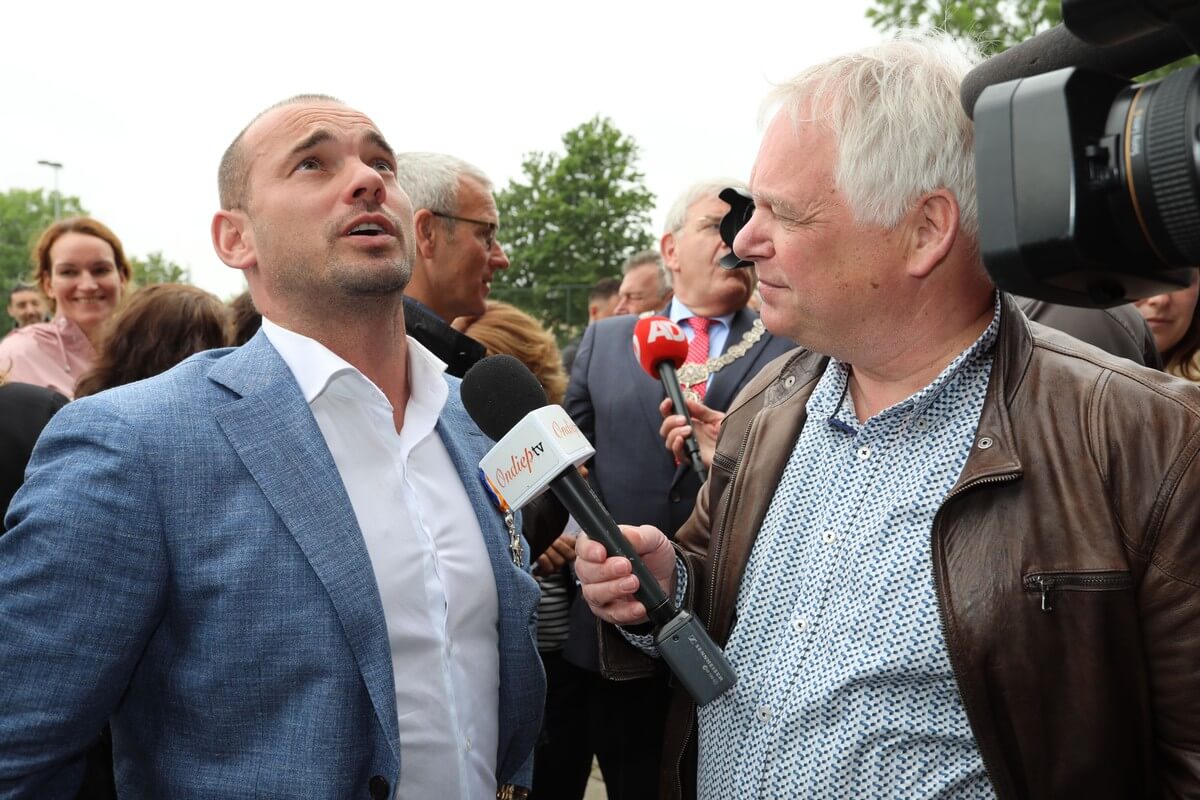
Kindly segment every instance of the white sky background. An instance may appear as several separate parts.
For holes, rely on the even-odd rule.
[[[759,103],[772,86],[810,64],[881,39],[864,18],[868,0],[736,0],[565,2],[445,0],[441,2],[272,2],[213,0],[195,3],[69,0],[55,3],[5,2],[0,21],[4,34],[0,65],[0,188],[53,188],[53,172],[38,159],[62,162],[58,185],[64,195],[77,195],[92,214],[115,230],[132,256],[156,251],[190,269],[193,282],[225,298],[243,290],[243,278],[215,258],[208,227],[217,205],[216,167],[227,142],[261,109],[295,93],[329,93],[372,116],[395,149],[450,152],[480,166],[501,188],[520,173],[521,156],[532,150],[561,150],[560,135],[599,112],[640,144],[642,170],[659,203],[653,217],[656,235],[674,195],[696,180],[718,176],[747,177],[759,144]]]

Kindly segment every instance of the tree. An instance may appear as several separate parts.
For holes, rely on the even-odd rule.
[[[132,272],[132,280],[135,286],[146,286],[154,284],[188,282],[189,275],[187,270],[171,260],[165,258],[161,251],[149,253],[144,259],[135,257],[130,258],[130,264]]]
[[[7,299],[7,290],[17,282],[28,278],[33,269],[30,254],[38,236],[54,219],[54,193],[45,194],[42,190],[12,189],[0,194],[0,289]],[[64,217],[86,215],[86,211],[76,196],[61,197],[61,212]]]
[[[1001,51],[1061,22],[1061,0],[872,0],[872,6],[866,10],[866,15],[874,27],[886,31],[908,28],[923,29],[940,28],[954,35],[978,41],[986,56]]]
[[[978,43],[984,55],[990,57],[1062,22],[1061,0],[872,0],[872,5],[864,12],[875,28],[888,32],[906,28],[915,29],[939,28],[957,37],[970,39]],[[1179,68],[1200,62],[1200,58],[1191,56],[1138,77],[1138,83],[1158,79]]]
[[[616,275],[623,258],[653,244],[649,220],[655,197],[644,185],[644,177],[637,167],[638,148],[633,139],[623,134],[609,119],[598,116],[563,134],[564,153],[528,152],[522,163],[523,179],[513,179],[496,197],[502,225],[501,237],[513,266],[495,276],[493,296],[513,302],[541,319],[561,342],[573,338],[586,322],[586,292],[597,279]]]

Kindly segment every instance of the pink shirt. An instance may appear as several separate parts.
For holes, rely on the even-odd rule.
[[[7,372],[7,380],[46,387],[73,399],[75,383],[93,364],[96,354],[86,335],[75,323],[64,317],[56,317],[49,322],[31,325],[14,330],[0,342],[0,374]]]

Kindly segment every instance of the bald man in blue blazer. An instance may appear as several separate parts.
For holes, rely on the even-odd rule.
[[[402,794],[445,797],[524,797],[545,687],[531,627],[538,593],[518,531],[489,501],[478,479],[478,461],[492,445],[462,409],[457,379],[440,374],[441,363],[405,337],[400,297],[411,268],[411,210],[394,177],[394,154],[370,119],[330,98],[302,95],[264,111],[229,147],[221,169],[222,208],[213,221],[213,245],[226,264],[244,271],[265,328],[243,348],[202,353],[161,376],[71,403],[49,426],[36,447],[26,483],[12,503],[0,543],[0,797],[71,797],[81,776],[81,754],[107,721],[111,723],[118,796],[134,798],[389,798]]]

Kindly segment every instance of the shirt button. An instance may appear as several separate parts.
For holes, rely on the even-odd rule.
[[[798,617],[793,620],[792,625],[794,629],[797,633],[805,633],[808,627],[808,622],[806,618],[802,617]]]
[[[916,420],[915,425],[917,429],[923,431],[927,430],[929,426],[929,422],[924,418],[920,418]]]
[[[870,446],[863,446],[858,448],[857,455],[860,461],[865,460],[869,458],[871,454],[871,450]]]
[[[827,544],[831,544],[835,542],[837,538],[836,532],[832,530],[827,530],[823,532],[822,537],[823,542]]]
[[[469,753],[472,749],[472,742],[469,736],[465,740],[465,751]]]
[[[768,723],[772,717],[772,712],[770,708],[766,706],[760,706],[756,711],[756,715],[759,720],[764,723]]]

